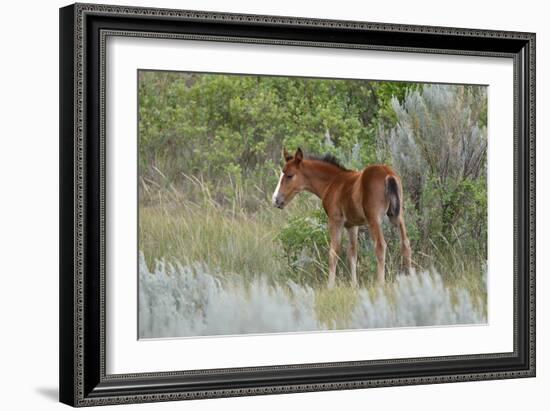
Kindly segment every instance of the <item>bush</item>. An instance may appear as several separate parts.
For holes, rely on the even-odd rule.
[[[379,125],[393,126],[396,120],[391,105],[393,95],[402,99],[409,88],[418,88],[407,83],[371,82],[356,80],[335,80],[298,78],[142,71],[139,75],[139,89],[140,177],[158,183],[158,169],[174,184],[184,181],[182,174],[201,176],[208,180],[249,179],[260,185],[270,183],[270,176],[280,163],[283,144],[293,150],[301,146],[306,152],[319,154],[330,153],[342,159],[346,166],[360,168],[376,160],[376,135]]]
[[[382,130],[381,137],[388,142],[392,162],[401,175],[406,196],[416,211],[407,215],[420,233],[419,241],[412,247],[432,255],[435,246],[462,247],[470,254],[486,260],[487,218],[486,155],[487,147],[486,112],[487,106],[486,89],[482,87],[442,85],[429,85],[421,89],[408,92],[402,104],[395,98],[393,104],[398,124],[388,132]]]
[[[324,274],[329,247],[329,238],[327,222],[327,216],[322,208],[318,208],[312,210],[291,216],[288,221],[283,227],[277,235],[276,238],[281,245],[289,271],[294,273],[295,279],[298,280],[305,274],[313,276],[315,280],[320,282],[324,281]]]

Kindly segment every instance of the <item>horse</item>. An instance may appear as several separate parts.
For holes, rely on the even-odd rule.
[[[390,166],[382,164],[370,165],[360,171],[349,170],[343,167],[334,156],[328,155],[322,157],[312,156],[305,157],[300,147],[292,156],[283,147],[283,159],[285,164],[272,197],[272,202],[275,207],[283,210],[299,192],[309,191],[321,199],[323,207],[328,217],[328,228],[330,236],[328,289],[335,287],[337,263],[343,228],[347,231],[349,238],[347,253],[351,274],[351,282],[354,287],[358,287],[357,274],[357,259],[358,227],[367,224],[373,241],[377,262],[376,280],[378,284],[385,284],[385,264],[386,244],[381,225],[383,216],[387,215],[391,223],[399,229],[402,255],[406,274],[411,272],[411,250],[403,215],[403,191],[400,177]]]

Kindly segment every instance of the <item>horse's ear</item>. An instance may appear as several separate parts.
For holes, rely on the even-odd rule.
[[[292,159],[292,155],[291,155],[287,152],[286,148],[283,147],[282,153],[284,161],[287,162],[291,160]]]
[[[298,148],[294,157],[296,162],[299,163],[302,161],[303,157],[303,153],[301,149],[302,148]]]

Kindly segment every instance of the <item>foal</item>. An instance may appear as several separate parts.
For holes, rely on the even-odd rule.
[[[381,227],[381,221],[384,215],[388,216],[390,221],[399,228],[401,243],[401,250],[406,271],[409,274],[411,267],[411,250],[403,217],[403,198],[401,180],[394,170],[386,165],[370,165],[360,172],[345,169],[332,156],[304,158],[302,151],[299,147],[293,157],[283,148],[284,167],[277,186],[272,197],[273,205],[282,209],[301,191],[308,191],[319,197],[328,216],[328,223],[330,235],[329,270],[328,288],[334,288],[336,269],[342,230],[346,229],[349,236],[349,243],[347,252],[351,273],[353,286],[357,286],[357,248],[358,226],[367,224],[374,243],[377,262],[377,283],[384,283],[386,244]]]

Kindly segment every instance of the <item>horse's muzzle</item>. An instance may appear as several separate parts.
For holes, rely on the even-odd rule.
[[[274,199],[273,204],[276,208],[283,209],[284,207],[284,200],[281,200],[277,198],[278,199]]]

